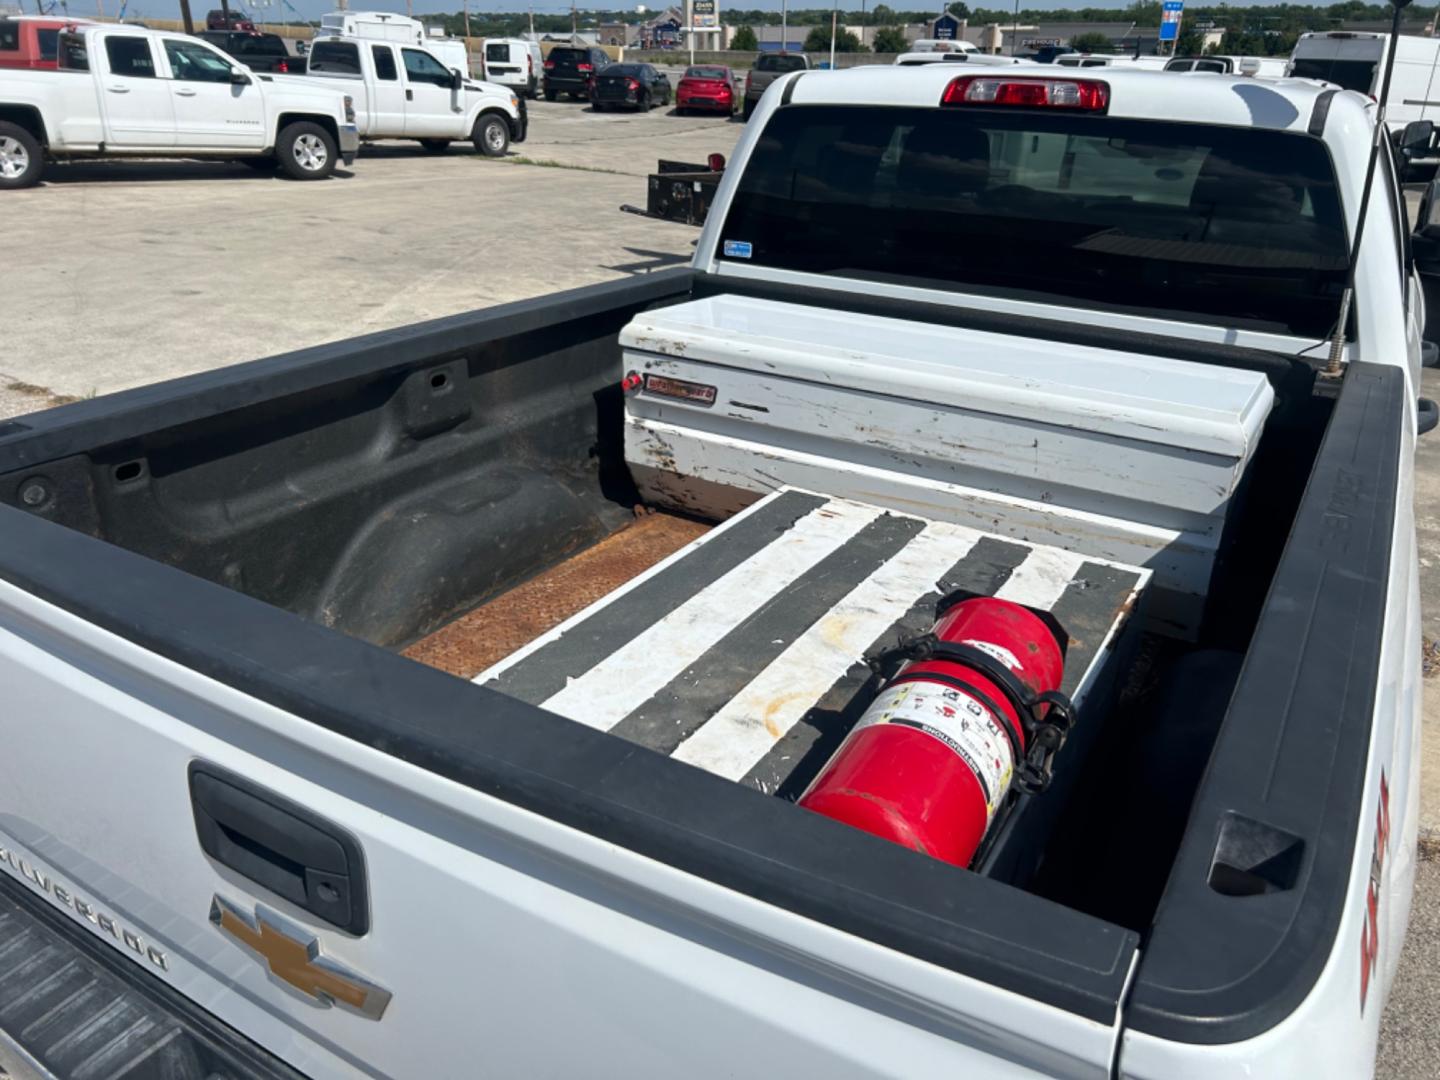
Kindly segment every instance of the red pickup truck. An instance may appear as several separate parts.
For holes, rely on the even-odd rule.
[[[64,19],[45,16],[0,16],[0,68],[39,69],[58,69],[57,46],[59,32],[65,28],[91,21],[83,19]]]

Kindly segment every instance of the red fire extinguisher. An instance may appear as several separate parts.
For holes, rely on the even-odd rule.
[[[883,679],[898,661],[906,661],[887,681],[844,742],[798,802],[804,807],[953,864],[968,866],[1012,786],[1034,793],[1048,787],[1050,762],[1072,723],[1070,703],[1058,690],[1064,666],[1063,631],[1026,606],[991,597],[972,597],[947,608],[931,632],[866,660]]]

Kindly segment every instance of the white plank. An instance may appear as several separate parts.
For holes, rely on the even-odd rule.
[[[673,757],[738,781],[780,740],[881,634],[905,614],[917,598],[935,589],[938,579],[970,550],[981,535],[971,529],[943,523],[931,523],[900,551],[851,591],[843,600],[802,635],[673,753]]]
[[[722,639],[732,629],[815,564],[833,552],[881,514],[882,510],[846,500],[833,500],[805,516],[772,543],[704,589],[665,618],[648,627],[599,664],[571,679],[565,688],[544,702],[542,707],[597,729],[607,730],[649,698]]]
[[[1035,547],[997,592],[996,597],[1046,611],[1051,610],[1087,559],[1076,553],[1048,547]]]

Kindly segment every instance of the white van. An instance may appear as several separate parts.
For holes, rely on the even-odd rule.
[[[429,30],[418,20],[389,12],[367,11],[337,11],[323,16],[316,38],[339,38],[387,41],[400,44],[421,46],[442,62],[447,69],[460,72],[464,78],[471,78],[469,54],[463,39],[445,37],[438,29]]]
[[[385,12],[349,11],[337,11],[322,16],[318,36],[326,36],[385,40],[414,45],[427,45],[425,27],[417,20],[401,15]]]
[[[1377,98],[1381,90],[1388,35],[1379,33],[1343,32],[1315,32],[1300,35],[1286,73],[1296,77],[1321,80]],[[1440,87],[1432,88],[1440,51],[1440,39],[1401,35],[1398,40],[1391,86],[1385,113],[1387,127],[1394,131],[1415,120],[1426,119],[1440,123]]]
[[[448,68],[459,71],[468,78],[471,74],[470,56],[464,39],[432,35],[424,41],[426,48],[444,62]]]
[[[543,67],[543,55],[538,43],[517,38],[489,38],[484,41],[482,78],[486,81],[506,86],[522,96],[537,98]]]

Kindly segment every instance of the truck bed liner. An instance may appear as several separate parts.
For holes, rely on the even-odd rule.
[[[405,648],[404,656],[468,679],[512,653],[704,534],[709,525],[666,513],[649,513],[590,547]]]
[[[1110,653],[1111,644],[1150,578],[1149,570],[1092,560],[1060,549],[1005,540],[970,528],[898,513],[862,503],[783,488],[717,528],[674,557],[476,677],[474,681],[768,793],[796,797],[867,704],[868,669],[859,661],[870,649],[932,626],[937,600],[957,590],[1004,597],[1054,613],[1069,636],[1064,687],[1083,712],[1084,697]]]

